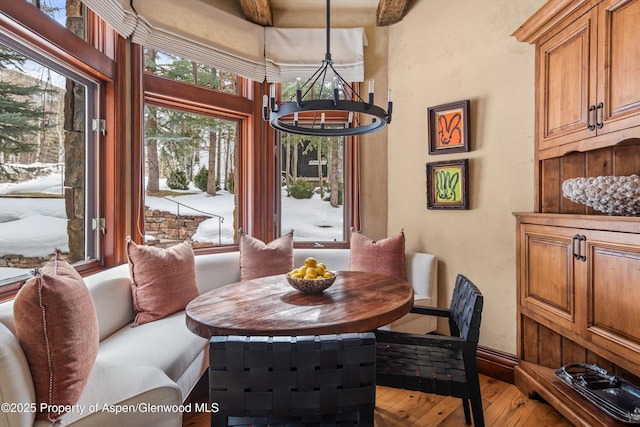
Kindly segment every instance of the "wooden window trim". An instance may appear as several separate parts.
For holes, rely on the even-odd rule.
[[[0,16],[0,27],[19,40],[51,56],[88,75],[101,80],[108,80],[113,81],[115,76],[115,64],[113,60],[59,24],[26,1],[9,1],[4,3]]]
[[[98,192],[100,216],[105,218],[108,232],[103,238],[100,252],[101,260],[76,266],[77,270],[84,276],[127,261],[124,245],[130,207],[123,195],[127,193],[128,176],[120,166],[126,165],[128,137],[125,124],[127,95],[126,77],[127,73],[125,58],[127,41],[120,37],[94,14],[88,11],[87,18],[89,41],[85,41],[25,1],[12,1],[4,3],[0,16],[0,31],[65,66],[100,82],[100,113],[107,123],[106,135],[101,140],[99,150],[100,162],[98,166],[102,172]],[[13,298],[25,281],[19,280],[0,287],[0,301]],[[107,51],[112,57],[105,55],[103,51]]]

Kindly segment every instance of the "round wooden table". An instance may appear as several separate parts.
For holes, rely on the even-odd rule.
[[[186,306],[186,323],[188,328],[197,335],[207,338],[216,335],[234,335],[291,336],[335,334],[372,331],[397,319],[409,312],[413,305],[413,289],[407,282],[379,274],[351,271],[339,271],[335,283],[318,296],[301,293],[289,285],[284,274],[239,282],[221,287],[201,295]]]

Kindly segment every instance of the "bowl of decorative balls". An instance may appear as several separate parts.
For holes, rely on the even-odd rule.
[[[309,257],[304,261],[304,265],[294,269],[286,275],[287,280],[290,285],[301,292],[308,294],[319,294],[332,285],[336,279],[335,273],[329,271],[324,263],[318,263],[315,258]]]

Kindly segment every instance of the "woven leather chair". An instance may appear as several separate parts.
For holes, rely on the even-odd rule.
[[[373,426],[373,416],[375,405],[375,335],[370,333],[295,337],[223,336],[210,338],[209,398],[212,404],[218,408],[219,412],[211,414],[211,426],[246,425],[260,426],[291,425],[311,426],[316,425],[356,425]]]
[[[466,424],[471,424],[469,405],[470,399],[475,426],[484,426],[484,421],[476,356],[477,344],[479,338],[483,297],[477,287],[463,275],[458,275],[451,303],[450,309],[427,307],[414,307],[411,312],[449,318],[450,336],[412,334],[380,330],[375,332],[377,340],[377,385],[381,385],[462,398]]]

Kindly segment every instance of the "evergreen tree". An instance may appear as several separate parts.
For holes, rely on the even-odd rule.
[[[32,152],[37,149],[36,145],[27,141],[42,128],[43,110],[31,99],[43,91],[38,85],[23,85],[12,83],[4,79],[0,83],[0,155],[0,178],[10,179],[10,173],[2,163],[2,159],[10,155]],[[0,70],[14,69],[21,71],[26,60],[24,56],[0,44]]]

